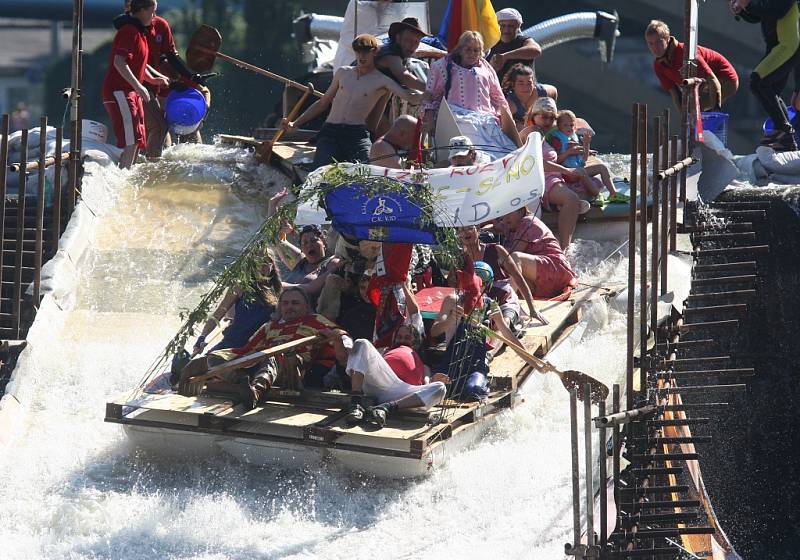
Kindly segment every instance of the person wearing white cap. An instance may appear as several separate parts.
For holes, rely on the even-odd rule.
[[[513,8],[505,8],[495,12],[500,29],[501,35],[499,42],[491,49],[487,58],[496,71],[499,79],[502,82],[505,75],[514,64],[519,63],[534,68],[534,61],[542,52],[540,45],[532,38],[521,35],[521,27],[523,20],[519,11]]]
[[[450,165],[455,167],[470,166],[476,164],[477,154],[472,141],[467,136],[457,136],[450,139],[449,146],[450,146],[449,157]]]

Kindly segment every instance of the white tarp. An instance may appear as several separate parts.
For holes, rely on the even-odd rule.
[[[386,0],[375,1],[355,0],[350,0],[347,7],[339,38],[338,46],[333,66],[334,71],[342,66],[350,65],[355,59],[351,44],[355,36],[362,33],[369,33],[376,36],[387,33],[392,22],[399,21],[407,17],[416,17],[419,21],[422,29],[430,32],[430,24],[428,16],[428,2],[405,2],[397,3]]]
[[[542,159],[542,136],[538,133],[532,133],[521,148],[492,162],[470,166],[423,170],[427,182],[438,196],[439,200],[436,211],[436,221],[438,225],[447,226],[476,225],[499,217],[531,203],[537,203],[544,191],[544,175]],[[326,223],[325,211],[311,202],[299,205],[296,220],[297,225]],[[412,182],[419,171],[400,170],[370,165],[366,167],[372,176],[384,176],[405,182]],[[326,166],[310,174],[303,188],[308,189],[319,183]],[[356,168],[359,164],[341,164],[345,170]]]

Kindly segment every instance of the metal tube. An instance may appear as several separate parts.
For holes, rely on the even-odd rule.
[[[618,426],[629,422],[637,418],[651,414],[657,411],[657,407],[654,405],[649,405],[639,408],[616,412],[610,415],[600,416],[595,419],[595,426],[598,427]]]
[[[45,175],[46,171],[45,166],[47,140],[46,136],[47,132],[47,116],[42,116],[40,122],[40,139],[39,146],[40,152],[39,157],[37,195],[35,243],[34,258],[34,278],[33,305],[38,308],[40,300],[41,275],[42,259],[44,217],[45,187]]]
[[[676,251],[677,215],[677,176],[673,175],[670,178],[670,224],[669,228],[670,232],[670,251]],[[673,165],[677,161],[678,153],[678,136],[673,136],[671,141],[670,152],[670,160]]]
[[[633,104],[632,116],[630,190],[629,231],[628,255],[629,259],[628,272],[627,324],[626,367],[626,408],[633,408],[634,331],[635,293],[636,230],[636,221],[638,178],[639,121],[641,104]]]
[[[658,317],[659,277],[659,259],[660,255],[659,246],[660,238],[659,234],[660,214],[660,180],[658,176],[662,163],[661,156],[662,146],[661,142],[662,136],[662,119],[659,115],[654,118],[653,143],[653,177],[651,225],[651,281],[650,328],[651,332],[655,332],[657,328]]]
[[[573,549],[580,546],[581,527],[580,510],[579,463],[577,405],[577,387],[570,392],[570,415],[572,458],[572,480],[573,502]]]
[[[612,465],[614,485],[614,496],[615,502],[619,507],[620,471],[620,429],[618,425],[614,424],[612,428],[612,450],[613,454]],[[617,414],[620,409],[620,388],[619,384],[614,384],[612,390],[612,413]]]
[[[648,280],[647,267],[647,189],[647,106],[643,105],[639,125],[640,129],[638,138],[640,143],[639,153],[640,161],[639,165],[640,177],[639,191],[640,207],[639,211],[640,227],[640,307],[639,322],[640,390],[640,399],[645,402],[647,398],[647,371],[646,364],[648,333],[648,295],[647,284]]]
[[[669,216],[671,216],[669,190],[669,181],[666,181],[660,185],[661,206],[660,241],[653,240],[654,243],[659,243],[660,247],[660,269],[661,279],[660,292],[662,296],[668,292],[668,244]],[[665,108],[664,115],[664,122],[660,139],[660,143],[662,151],[662,161],[668,165],[671,165],[669,146],[669,110]]]
[[[587,546],[591,547],[595,545],[594,521],[594,499],[593,476],[592,435],[592,429],[591,388],[588,383],[583,386],[584,406],[585,463],[587,522]]]
[[[659,179],[663,179],[671,177],[681,171],[687,168],[697,161],[692,157],[686,157],[678,161],[674,162],[669,167],[665,169],[658,175]]]
[[[600,480],[600,546],[602,552],[607,545],[607,528],[608,524],[607,511],[607,450],[606,429],[604,424],[599,429],[599,443],[598,448],[600,460],[599,464]],[[598,402],[598,415],[602,418],[605,414],[605,401]]]

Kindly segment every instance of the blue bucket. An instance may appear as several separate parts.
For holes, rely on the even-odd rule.
[[[205,98],[200,92],[193,88],[188,88],[182,91],[174,90],[168,95],[165,105],[165,118],[171,130],[177,134],[183,135],[192,133],[196,130],[204,118],[207,110]]]
[[[701,112],[701,117],[704,131],[708,131],[714,133],[719,138],[723,145],[727,146],[727,125],[729,117],[729,114],[721,112]]]
[[[787,111],[790,123],[791,123],[795,130],[795,139],[800,141],[800,121],[798,118],[798,114],[793,107],[787,107]],[[770,135],[774,130],[774,124],[772,118],[767,118],[764,122],[762,128],[764,135]]]

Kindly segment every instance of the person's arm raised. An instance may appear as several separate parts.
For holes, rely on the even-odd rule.
[[[290,121],[284,118],[281,125],[289,130],[293,130],[300,127],[304,124],[311,121],[326,111],[331,105],[338,89],[341,75],[345,70],[341,67],[335,74],[330,86],[322,97],[316,101],[294,121]]]

